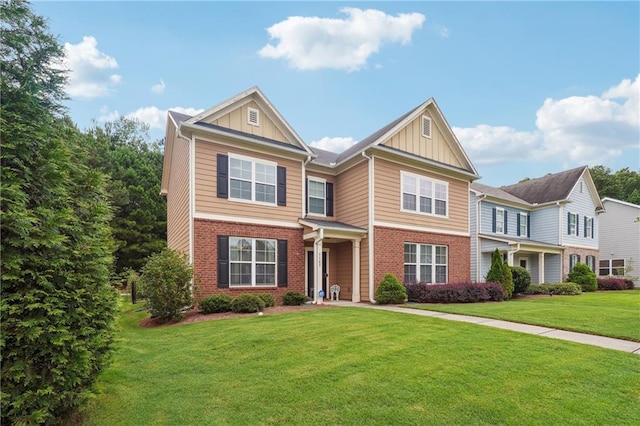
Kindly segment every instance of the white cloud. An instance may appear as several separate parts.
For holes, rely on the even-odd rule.
[[[160,94],[164,93],[165,88],[166,86],[163,80],[161,79],[160,78],[160,83],[156,84],[151,87],[151,90],[155,93]]]
[[[419,13],[402,13],[395,16],[388,15],[381,11],[372,9],[363,10],[356,8],[344,8],[340,11],[348,16],[344,19],[292,16],[267,28],[270,38],[278,40],[276,44],[268,44],[258,51],[258,55],[265,58],[286,59],[291,67],[304,70],[311,70],[325,68],[355,71],[365,66],[369,57],[378,52],[383,43],[397,43],[406,44],[411,41],[412,33],[422,27],[426,17]]]
[[[115,121],[120,117],[120,113],[116,110],[112,111],[111,112],[107,106],[103,106],[100,110],[100,116],[98,117],[98,121],[101,122],[110,122]]]
[[[70,71],[67,89],[68,94],[72,97],[77,98],[95,98],[105,96],[112,90],[114,86],[120,83],[122,79],[121,75],[110,72],[118,68],[118,64],[116,59],[98,50],[98,44],[96,39],[91,36],[85,36],[81,42],[77,44],[65,43],[64,48],[65,58],[63,62],[63,66]]]
[[[317,141],[312,141],[310,145],[317,148],[329,151],[336,153],[340,153],[347,149],[358,142],[351,137],[324,137]]]
[[[139,119],[139,120],[148,124],[151,129],[164,129],[166,124],[167,111],[172,110],[181,113],[193,116],[198,114],[204,110],[202,109],[175,107],[167,109],[161,109],[155,106],[138,108],[137,110],[126,115],[127,117]]]
[[[455,133],[475,163],[480,164],[493,164],[501,162],[523,160],[544,161],[559,159],[569,164],[579,165],[584,164],[592,165],[603,164],[621,155],[625,148],[638,148],[640,140],[640,73],[633,82],[627,79],[612,87],[599,96],[574,96],[556,100],[547,98],[536,114],[536,131],[520,131],[507,127],[480,125],[470,128],[453,128]]]

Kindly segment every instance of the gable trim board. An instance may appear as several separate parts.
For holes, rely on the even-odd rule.
[[[420,232],[425,232],[437,234],[468,237],[470,236],[470,232],[461,232],[449,230],[438,228],[431,228],[419,226],[402,224],[401,224],[377,220],[373,222],[374,226],[406,230]]]

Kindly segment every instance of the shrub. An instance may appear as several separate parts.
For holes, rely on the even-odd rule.
[[[164,322],[182,318],[184,308],[193,305],[193,297],[191,285],[193,270],[189,264],[186,255],[172,249],[166,248],[161,252],[150,256],[142,270],[139,282],[146,301],[146,306],[153,317],[157,317]]]
[[[573,266],[573,271],[569,273],[567,278],[567,282],[572,282],[580,285],[583,291],[588,292],[597,290],[597,279],[595,274],[587,264],[577,263]]]
[[[560,295],[578,295],[582,293],[581,287],[575,283],[566,282],[562,283],[555,283],[533,284],[530,285],[526,293],[527,294],[537,294]]]
[[[598,278],[597,281],[598,290],[619,290],[634,289],[634,284],[632,280],[625,278]]]
[[[504,298],[504,291],[500,283],[464,283],[437,285],[422,283],[406,284],[408,299],[410,302],[421,303],[469,303],[491,301],[502,301]]]
[[[377,304],[403,304],[407,298],[407,290],[393,274],[386,273],[376,290],[375,296]]]
[[[498,249],[495,249],[492,256],[491,266],[484,281],[489,282],[502,283],[504,276],[503,271],[504,263],[502,259],[502,255]]]
[[[265,302],[261,298],[254,294],[243,294],[234,298],[231,303],[230,307],[232,312],[237,313],[253,313],[262,311],[265,307]]]
[[[512,274],[511,269],[507,262],[504,260],[503,269],[503,279],[501,283],[503,287],[504,291],[504,298],[509,300],[512,296],[514,291],[514,283]]]
[[[275,297],[269,294],[257,294],[255,295],[262,299],[265,304],[265,307],[271,307],[275,306]]]
[[[226,294],[215,294],[207,296],[200,300],[199,305],[200,311],[205,314],[228,312],[231,310],[232,297]]]
[[[302,305],[310,299],[305,295],[298,292],[291,291],[284,294],[283,297],[283,304],[286,305],[293,306]]]
[[[521,294],[526,292],[528,288],[531,283],[531,276],[529,272],[526,268],[518,266],[511,267],[512,278],[513,276],[514,289],[513,294]]]

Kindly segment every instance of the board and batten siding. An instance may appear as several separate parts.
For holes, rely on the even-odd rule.
[[[172,145],[172,152],[169,179],[166,198],[167,198],[167,243],[168,247],[185,253],[189,253],[190,237],[189,239],[190,226],[190,142],[180,138],[175,138]]]
[[[196,139],[195,154],[195,207],[196,213],[204,213],[222,215],[233,217],[266,220],[297,222],[301,214],[302,204],[302,165],[300,161],[285,159],[279,157],[236,148]],[[267,205],[226,199],[217,197],[217,156],[219,154],[236,154],[257,159],[262,159],[274,162],[281,166],[286,167],[287,172],[286,206]]]
[[[274,123],[264,112],[255,101],[252,101],[210,122],[212,124],[250,134],[267,138],[281,142],[292,144],[278,128]],[[248,108],[258,109],[259,113],[259,126],[248,124]]]
[[[375,221],[380,221],[402,225],[418,226],[428,228],[433,232],[439,230],[466,234],[469,230],[469,183],[419,169],[403,165],[376,157],[374,162],[375,166],[374,189],[374,206]],[[401,211],[401,172],[407,172],[428,178],[448,183],[448,217],[407,212]]]
[[[464,168],[452,150],[443,133],[433,118],[428,112],[424,112],[390,138],[384,145],[390,147],[425,158],[431,159],[446,164],[460,168]],[[422,133],[422,115],[428,116],[431,120],[431,138],[426,138]]]
[[[569,197],[569,203],[563,205],[564,208],[562,218],[563,223],[561,229],[563,236],[562,241],[563,245],[569,246],[573,245],[598,249],[598,216],[595,211],[596,207],[588,186],[583,177],[581,177],[574,187]],[[568,235],[567,231],[568,225],[568,213],[574,213],[579,215],[578,222],[578,235]],[[584,232],[584,217],[592,218],[594,226],[593,238],[586,238]]]

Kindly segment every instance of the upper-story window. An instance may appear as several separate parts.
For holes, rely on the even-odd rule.
[[[442,216],[447,216],[448,202],[448,183],[405,172],[401,172],[402,200],[401,210],[405,211]]]
[[[529,216],[525,213],[519,213],[518,218],[518,236],[524,236],[529,237],[528,232],[528,222]]]
[[[326,181],[321,179],[315,178],[308,178],[308,213],[312,214],[321,215],[326,215]]]
[[[578,215],[574,213],[568,213],[568,235],[573,235],[577,236],[578,234]]]
[[[587,238],[594,238],[593,231],[594,219],[589,217],[585,217],[584,222],[584,236]]]
[[[233,155],[229,155],[229,198],[234,199],[251,201],[270,204],[276,204],[276,172],[277,168],[276,164],[268,161],[255,159]]]
[[[497,208],[496,211],[496,221],[495,232],[500,233],[504,233],[504,220],[505,214],[504,216],[505,211],[501,208]]]

